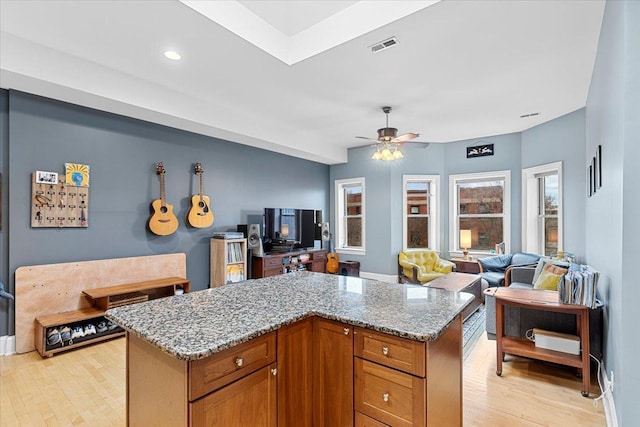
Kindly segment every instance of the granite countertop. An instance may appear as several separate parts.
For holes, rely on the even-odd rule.
[[[262,279],[252,280],[111,309],[105,315],[125,329],[180,360],[197,360],[310,316],[317,316],[418,341],[435,340],[446,327],[473,299],[473,294],[457,293],[422,286],[393,284],[361,278],[308,272],[296,272]]]

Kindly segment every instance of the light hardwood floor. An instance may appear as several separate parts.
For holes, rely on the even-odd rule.
[[[125,426],[125,340],[120,338],[43,359],[35,352],[25,354],[0,357],[0,426]],[[605,426],[605,421],[602,407],[593,408],[593,398],[599,394],[594,381],[591,397],[585,398],[580,395],[581,382],[570,369],[508,356],[504,364],[502,378],[495,375],[495,342],[486,340],[484,333],[464,362],[464,426],[506,426]]]

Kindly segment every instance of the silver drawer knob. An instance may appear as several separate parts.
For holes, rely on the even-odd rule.
[[[271,370],[271,374],[275,376],[276,374],[277,376],[277,368],[272,368]]]
[[[384,402],[388,402],[389,400],[389,393],[385,393],[382,395],[382,399]]]
[[[388,355],[389,351],[388,347],[383,347],[382,350],[383,355]]]
[[[343,331],[344,331],[344,335],[349,335],[349,330],[350,332],[349,328],[344,328]]]
[[[238,367],[242,367],[244,363],[244,359],[240,357],[238,357],[237,359],[236,357],[235,363]]]

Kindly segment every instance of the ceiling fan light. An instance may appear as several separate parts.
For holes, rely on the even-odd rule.
[[[397,148],[393,153],[393,157],[396,159],[400,159],[404,157],[404,156]]]
[[[391,152],[388,148],[384,148],[381,152],[382,159],[386,161],[394,160],[394,158]]]
[[[379,151],[376,150],[371,157],[372,160],[380,160],[382,157]]]

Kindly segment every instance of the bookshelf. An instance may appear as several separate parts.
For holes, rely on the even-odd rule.
[[[239,282],[247,279],[247,240],[243,238],[241,239],[220,239],[212,238],[210,241],[210,287],[221,286],[225,284]]]

